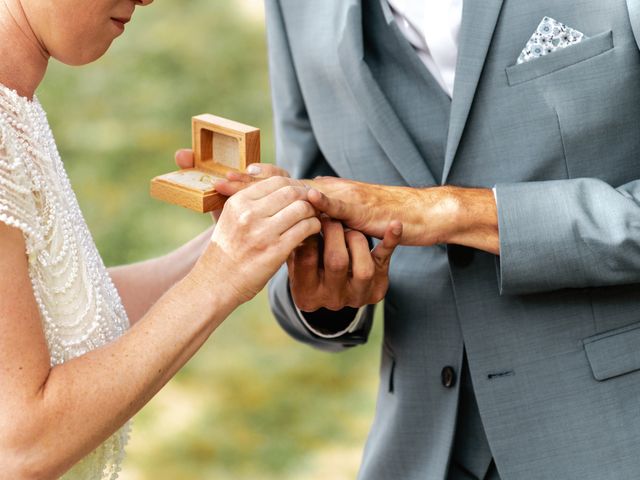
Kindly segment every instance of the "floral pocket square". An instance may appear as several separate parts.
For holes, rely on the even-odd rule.
[[[516,64],[521,64],[541,57],[559,50],[581,42],[583,40],[588,38],[582,33],[549,17],[544,17],[521,53]]]

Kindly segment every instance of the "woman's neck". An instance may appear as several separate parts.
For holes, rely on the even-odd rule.
[[[45,74],[50,56],[30,26],[23,9],[20,0],[0,0],[0,59],[0,82],[7,87],[16,90],[20,95],[31,99]]]

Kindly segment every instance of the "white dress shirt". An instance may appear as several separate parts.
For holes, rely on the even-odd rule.
[[[462,17],[463,0],[387,0],[391,8],[400,30],[414,48],[419,57],[433,76],[450,98],[453,96],[453,91],[458,53],[459,39],[459,34]]]
[[[459,41],[458,37],[462,18],[463,0],[387,0],[400,30],[414,48],[418,56],[448,96],[452,98],[454,83]],[[348,327],[341,331],[330,334],[326,334],[319,332],[308,323],[304,315],[296,306],[297,312],[301,320],[310,331],[322,338],[336,338],[354,331],[358,328],[361,321],[366,307],[360,308],[354,319]]]

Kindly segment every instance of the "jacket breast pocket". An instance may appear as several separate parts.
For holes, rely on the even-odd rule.
[[[640,321],[630,325],[612,330],[587,338],[583,340],[584,348],[595,379],[601,381],[640,370]]]
[[[556,72],[576,64],[590,59],[611,50],[614,46],[612,31],[608,31],[582,41],[574,45],[561,49],[542,57],[520,64],[511,66],[506,68],[507,79],[510,86],[521,84]]]

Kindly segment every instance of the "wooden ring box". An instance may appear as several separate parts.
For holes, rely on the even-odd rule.
[[[250,163],[260,163],[260,129],[209,114],[202,114],[192,118],[192,146],[194,154],[194,168],[180,170],[155,177],[151,182],[151,197],[203,213],[221,209],[227,197],[216,192],[212,184],[215,179],[224,178],[229,171],[244,171]]]

